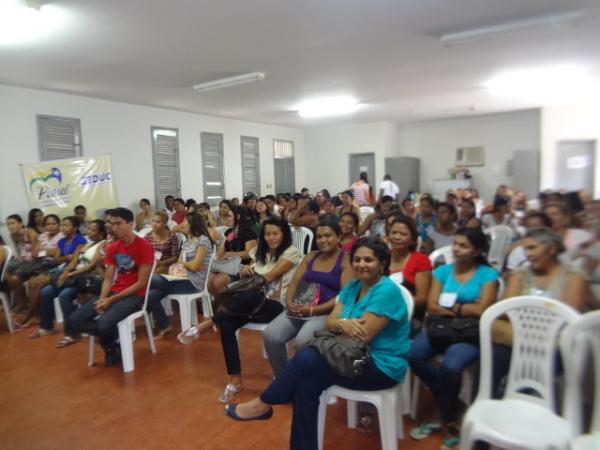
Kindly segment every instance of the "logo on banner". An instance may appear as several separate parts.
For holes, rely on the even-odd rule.
[[[62,184],[63,177],[61,172],[58,168],[54,167],[48,172],[38,172],[30,179],[29,186],[30,190],[35,196],[41,207],[57,204],[65,204],[69,202],[71,196],[69,190],[71,184],[63,185]]]

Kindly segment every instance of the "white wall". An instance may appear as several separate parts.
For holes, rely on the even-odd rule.
[[[506,162],[511,159],[513,150],[537,150],[540,146],[540,110],[530,110],[515,112],[418,123],[399,127],[399,151],[401,156],[411,156],[420,158],[420,189],[427,192],[430,188],[430,179],[448,178],[448,169],[454,166],[455,152],[458,147],[484,146],[484,166],[470,168],[474,185],[480,192],[480,196],[487,200],[491,200],[498,185],[503,184],[511,185],[511,178],[506,175]]]
[[[349,153],[375,153],[376,168],[375,181],[378,185],[384,174],[384,158],[397,152],[397,126],[390,122],[342,125],[325,127],[309,128],[305,130],[305,147],[307,187],[314,193],[323,188],[327,188],[332,194],[348,188],[354,180],[349,179]]]
[[[541,157],[542,175],[541,185],[542,189],[561,189],[561,181],[555,177],[556,153],[556,144],[562,140],[596,140],[596,157],[594,181],[594,198],[600,198],[600,105],[596,103],[548,107],[542,109],[541,120],[541,131],[542,153]]]
[[[39,161],[36,114],[44,114],[81,118],[83,155],[112,154],[113,171],[120,203],[133,208],[141,197],[154,198],[154,186],[150,126],[165,126],[179,129],[181,180],[182,193],[184,197],[202,199],[202,169],[200,145],[200,132],[222,132],[224,140],[226,196],[242,196],[240,135],[259,137],[262,194],[272,193],[274,184],[273,139],[293,140],[296,156],[296,178],[298,190],[305,181],[303,130],[299,129],[232,120],[156,108],[134,105],[45,91],[4,86],[0,86],[0,218],[15,212],[24,213],[28,208],[19,164]]]
[[[511,159],[513,150],[540,149],[540,114],[538,110],[528,110],[508,113],[424,122],[401,126],[397,126],[390,122],[323,127],[305,129],[305,148],[308,186],[313,192],[325,187],[335,193],[349,185],[348,153],[374,152],[376,159],[376,184],[380,182],[384,174],[384,157],[401,156],[411,156],[420,158],[420,189],[427,192],[430,188],[430,180],[438,178],[448,178],[447,170],[454,166],[455,151],[457,147],[476,146],[485,146],[485,166],[472,168],[475,184],[483,198],[491,199],[498,184],[511,184],[511,179],[506,174],[506,161]]]

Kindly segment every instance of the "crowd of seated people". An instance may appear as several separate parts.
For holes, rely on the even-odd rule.
[[[242,199],[222,200],[213,208],[208,204],[166,196],[163,209],[151,209],[149,200],[141,198],[137,214],[125,208],[108,209],[102,219],[90,220],[83,204],[63,218],[32,208],[26,224],[17,213],[5,218],[15,256],[7,262],[5,249],[0,246],[0,264],[6,264],[6,286],[15,296],[10,318],[20,330],[39,324],[29,337],[38,338],[55,332],[54,298],[58,298],[64,319],[63,336],[56,345],[59,349],[77,343],[82,332],[99,336],[108,366],[120,363],[117,323],[141,307],[147,286],[150,290],[147,307],[156,325],[156,339],[164,338],[174,328],[160,301],[171,294],[193,294],[206,288],[216,300],[233,283],[256,274],[264,276],[265,290],[245,293],[244,304],[261,306],[233,313],[215,304],[215,316],[179,333],[179,342],[190,345],[207,330],[219,329],[227,380],[218,400],[229,404],[244,387],[236,332],[248,322],[265,323],[264,345],[275,379],[260,397],[243,404],[227,406],[226,413],[234,419],[266,419],[272,416],[271,404],[293,403],[292,448],[316,448],[316,411],[321,391],[332,384],[362,389],[380,389],[402,381],[407,367],[430,389],[438,405],[438,414],[411,431],[412,439],[423,439],[433,433],[443,432],[443,449],[455,448],[459,443],[461,407],[458,396],[463,370],[479,361],[478,341],[446,345],[431,334],[426,324],[458,317],[477,320],[490,304],[521,295],[537,295],[559,300],[582,312],[600,307],[600,203],[585,196],[574,202],[572,194],[546,193],[536,202],[527,201],[525,194],[502,185],[487,207],[473,189],[450,192],[442,202],[425,193],[403,199],[382,194],[374,206],[367,180],[362,177],[351,188],[333,196],[325,188],[312,197],[308,190],[260,197],[248,192]],[[321,329],[370,341],[372,359],[363,376],[349,380],[334,372],[308,342]],[[494,323],[494,396],[500,396],[510,360],[512,340],[510,324],[502,319]],[[494,227],[507,227],[513,235],[500,271],[491,267],[486,257]],[[312,249],[295,249],[292,240],[292,228],[307,227],[314,235]],[[445,247],[451,249],[452,263],[434,267],[427,254]],[[416,308],[409,322],[406,305],[399,283],[411,293]],[[295,356],[289,360],[288,345],[293,339]],[[156,270],[150,280],[150,269],[156,258]],[[501,279],[507,287],[500,293]]]

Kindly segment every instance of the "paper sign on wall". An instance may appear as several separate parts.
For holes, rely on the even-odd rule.
[[[581,155],[577,156],[568,157],[566,164],[568,169],[576,170],[580,169],[584,169],[591,164],[591,157],[588,155]]]
[[[359,171],[362,172],[368,172],[368,167],[366,166],[360,166]]]

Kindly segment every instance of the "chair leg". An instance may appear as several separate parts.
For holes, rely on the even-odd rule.
[[[8,328],[10,333],[14,333],[14,327],[11,314],[11,310],[10,306],[9,301],[5,293],[1,292],[0,293],[0,298],[5,315],[6,320]]]
[[[178,299],[180,314],[181,328],[182,332],[190,328],[191,326],[190,312],[191,308],[191,302],[186,298]]]
[[[124,372],[130,372],[134,371],[134,358],[133,353],[132,330],[129,321],[125,319],[118,323],[118,327],[120,344],[122,361],[123,369]]]
[[[357,402],[353,400],[348,400],[347,398],[347,424],[348,428],[356,428],[358,420],[357,419]]]
[[[165,312],[169,317],[173,316],[173,312],[171,299],[167,296],[168,297],[164,297],[161,301],[161,303],[165,311]]]
[[[88,366],[90,367],[94,365],[95,347],[95,336],[93,335],[89,335],[88,352]]]
[[[404,428],[403,424],[404,414],[406,413],[408,404],[406,401],[406,398],[410,399],[410,395],[405,396],[405,391],[404,386],[408,382],[405,380],[403,384],[396,387],[395,398],[396,422],[395,421],[396,431],[396,435],[397,439],[404,439]]]
[[[156,353],[156,348],[154,338],[152,331],[151,323],[149,317],[147,313],[144,313],[144,317],[146,328],[147,333],[151,350],[152,353]]]
[[[410,410],[411,408],[411,414],[410,414],[412,419],[416,419],[417,413],[418,402],[420,386],[420,382],[419,378],[415,375],[413,378],[412,393],[411,405]]]
[[[191,302],[190,313],[190,320],[191,326],[199,324],[198,323],[198,316],[197,299],[195,299]],[[202,298],[201,299],[203,302]]]
[[[326,414],[327,410],[328,398],[327,390],[325,390],[320,397],[320,400],[318,414],[318,449],[323,450],[324,438],[324,432],[326,420]]]
[[[213,312],[211,298],[210,294],[206,293],[208,294],[202,296],[203,307],[203,315],[204,317],[209,318],[213,317]]]
[[[62,309],[60,305],[60,301],[58,297],[53,298],[54,305],[55,317],[57,323],[63,323],[64,319],[62,312]]]
[[[402,407],[400,411],[402,415],[412,414],[411,405],[411,387],[410,383],[411,379],[411,375],[410,370],[407,370],[403,383],[399,387],[400,403]]]
[[[390,396],[384,395],[382,399],[382,405],[377,405],[378,416],[380,431],[382,450],[397,450],[397,442],[396,419],[395,415],[396,407],[396,395]]]

